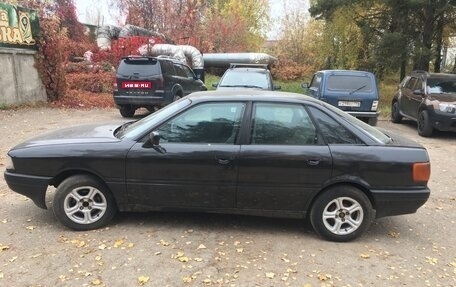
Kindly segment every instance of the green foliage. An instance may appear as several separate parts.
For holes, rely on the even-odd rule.
[[[327,66],[331,68],[355,68],[375,71],[380,78],[389,73],[400,69],[402,78],[408,66],[413,66],[413,69],[430,70],[429,63],[434,60],[434,71],[440,71],[440,64],[441,52],[445,38],[456,32],[456,6],[454,0],[419,1],[415,0],[396,1],[388,0],[313,0],[309,11],[313,17],[325,20],[327,26],[322,35],[323,41],[319,50],[327,51],[330,46],[333,52]]]

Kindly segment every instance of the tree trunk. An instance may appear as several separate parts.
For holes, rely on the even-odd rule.
[[[444,14],[443,14],[439,16],[439,17],[436,24],[436,40],[435,38],[436,45],[434,53],[434,72],[439,73],[441,72],[442,54],[443,43],[443,39],[444,19],[445,19]]]
[[[431,59],[431,52],[433,36],[435,19],[435,8],[432,3],[428,3],[424,8],[424,24],[423,29],[421,35],[422,40],[421,44],[419,48],[418,56],[415,62],[414,69],[419,70],[429,71],[429,63]]]

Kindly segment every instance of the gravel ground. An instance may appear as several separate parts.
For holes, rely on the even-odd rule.
[[[263,218],[244,216],[201,214],[145,213],[121,213],[108,228],[88,232],[72,232],[58,223],[51,210],[42,210],[26,198],[10,191],[1,176],[0,185],[0,286],[258,286],[456,286],[456,248],[454,242],[456,231],[456,133],[438,133],[432,138],[422,138],[417,135],[415,123],[409,122],[398,125],[380,120],[379,126],[411,137],[426,146],[431,157],[432,173],[429,185],[432,191],[430,200],[415,214],[380,219],[375,221],[367,233],[355,242],[335,243],[324,241],[316,236],[309,225],[299,220]],[[42,108],[0,111],[0,172],[4,171],[6,153],[13,146],[26,139],[44,132],[71,125],[95,122],[124,121],[115,109],[85,111]]]

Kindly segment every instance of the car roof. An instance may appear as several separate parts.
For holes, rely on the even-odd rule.
[[[336,74],[353,75],[373,75],[373,73],[367,71],[353,70],[347,70],[338,69],[334,70],[322,70],[318,71],[318,73],[329,74]]]
[[[444,73],[432,73],[425,71],[417,70],[412,72],[412,76],[421,76],[425,78],[456,78],[456,74]]]
[[[285,92],[271,91],[267,90],[245,89],[238,89],[234,90],[226,89],[228,90],[205,91],[193,93],[185,97],[193,101],[224,101],[231,100],[256,101],[260,100],[265,101],[304,102],[309,102],[321,105],[323,104],[321,102],[311,97],[301,94]]]
[[[254,67],[231,67],[233,68],[229,68],[226,72],[247,72],[245,71],[260,73],[266,74],[270,72],[268,70],[264,68]]]

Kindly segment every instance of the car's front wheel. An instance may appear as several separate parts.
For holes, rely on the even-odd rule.
[[[429,114],[427,110],[423,110],[419,112],[417,124],[418,134],[421,136],[425,137],[429,137],[431,136],[433,132],[433,128],[430,121]]]
[[[358,237],[367,230],[374,216],[374,212],[370,201],[366,195],[358,189],[350,186],[337,186],[329,189],[322,193],[316,200],[311,208],[310,219],[312,225],[317,234],[330,241],[343,242],[349,241]]]
[[[57,187],[53,202],[53,209],[54,213],[61,223],[72,229],[81,231],[99,228],[107,224],[114,216],[117,210],[114,198],[106,187],[100,181],[93,177],[88,175],[77,175],[69,177],[65,180]]]
[[[120,114],[124,117],[133,117],[135,113],[135,108],[130,105],[123,105],[119,107]]]
[[[391,110],[391,121],[394,123],[400,123],[402,119],[402,117],[400,113],[399,106],[398,102],[396,101],[392,103]]]

